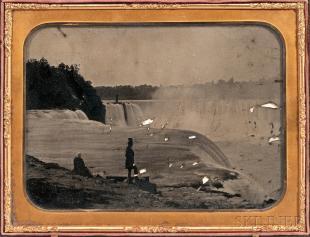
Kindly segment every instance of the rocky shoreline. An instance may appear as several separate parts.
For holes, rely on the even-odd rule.
[[[241,208],[246,209],[259,207],[245,200],[238,194],[233,195],[226,192],[216,190],[221,186],[220,182],[207,186],[201,186],[199,189],[199,184],[194,183],[190,185],[166,186],[162,186],[156,190],[156,184],[149,183],[154,189],[145,188],[145,182],[129,184],[124,180],[122,181],[97,175],[93,177],[85,177],[77,175],[70,170],[62,167],[55,163],[46,163],[32,156],[26,155],[27,176],[26,174],[27,193],[30,200],[36,205],[42,208],[49,209],[98,209],[121,210],[158,210],[181,209],[193,209],[197,210],[214,209],[232,209]],[[268,203],[264,203],[260,208],[264,207]]]

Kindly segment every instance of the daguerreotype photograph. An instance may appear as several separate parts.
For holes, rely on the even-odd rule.
[[[25,190],[30,201],[40,208],[51,210],[67,210],[82,209],[127,211],[228,210],[266,209],[280,201],[285,190],[286,175],[285,156],[285,54],[282,39],[275,29],[263,24],[227,23],[223,24],[209,23],[157,23],[151,24],[124,24],[78,25],[48,24],[35,29],[28,37],[24,47],[25,112],[24,125],[24,176]]]

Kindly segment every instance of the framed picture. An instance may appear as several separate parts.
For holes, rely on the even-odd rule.
[[[42,1],[36,2],[7,0],[1,3],[2,48],[1,67],[2,136],[1,141],[1,235],[49,235],[56,236],[97,235],[231,235],[268,234],[309,235],[309,171],[308,104],[309,100],[307,38],[308,10],[306,1],[276,2],[250,2],[236,1],[228,3],[222,1],[193,3],[128,2],[102,1],[76,2]]]

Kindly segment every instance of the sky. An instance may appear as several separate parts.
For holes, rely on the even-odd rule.
[[[148,84],[153,85],[169,85],[194,84],[220,80],[228,80],[233,77],[235,81],[250,81],[264,79],[280,79],[281,71],[281,44],[276,34],[270,29],[266,27],[253,25],[224,25],[201,24],[197,25],[154,25],[82,26],[58,26],[51,25],[40,28],[29,35],[25,48],[26,53],[25,60],[46,58],[51,65],[57,65],[62,62],[69,65],[76,64],[80,66],[80,72],[86,80],[90,80],[95,86],[134,85]]]

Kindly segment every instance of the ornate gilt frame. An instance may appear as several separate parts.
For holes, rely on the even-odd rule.
[[[309,170],[308,163],[308,147],[309,139],[307,134],[308,110],[309,95],[306,90],[308,77],[307,67],[308,63],[306,40],[307,10],[307,2],[303,1],[268,3],[270,2],[232,3],[220,3],[214,4],[202,3],[198,4],[158,3],[141,4],[137,3],[123,4],[114,3],[98,4],[72,4],[68,3],[64,4],[53,3],[49,4],[27,3],[7,1],[1,3],[2,17],[2,26],[4,26],[1,65],[1,89],[2,131],[1,143],[2,147],[1,160],[1,179],[2,183],[1,188],[1,234],[41,233],[68,234],[77,232],[102,234],[141,233],[153,233],[188,234],[199,233],[203,234],[226,233],[237,235],[253,233],[304,234],[309,233],[309,189],[308,174]],[[161,224],[157,221],[148,224],[114,225],[110,224],[105,226],[99,225],[78,225],[74,224],[56,225],[46,224],[43,220],[39,224],[31,221],[19,223],[17,216],[19,205],[12,197],[17,188],[15,183],[20,181],[13,174],[15,167],[12,157],[15,147],[17,132],[14,106],[20,107],[14,99],[17,95],[16,84],[13,80],[17,80],[12,67],[13,57],[20,56],[14,52],[15,43],[13,34],[14,22],[14,12],[21,11],[25,12],[30,11],[34,12],[42,10],[48,11],[65,9],[69,10],[90,10],[97,9],[118,11],[122,10],[137,11],[166,11],[171,9],[180,10],[225,10],[229,11],[248,10],[258,10],[263,11],[276,10],[280,12],[292,11],[296,16],[297,43],[296,48],[297,90],[296,94],[298,98],[296,101],[298,125],[296,131],[298,143],[294,149],[298,158],[294,165],[298,170],[289,172],[297,172],[298,186],[297,215],[292,224],[287,224],[287,218],[295,216],[281,216],[281,212],[276,212],[269,216],[259,216],[255,213],[247,212],[246,216],[234,217],[240,225],[208,225],[204,226],[198,225],[180,225],[177,217],[171,217],[169,224]],[[244,225],[239,223],[247,216],[256,218],[254,224]],[[271,223],[270,218],[274,220],[277,217],[284,217],[285,220]],[[292,85],[288,83],[288,91]]]

